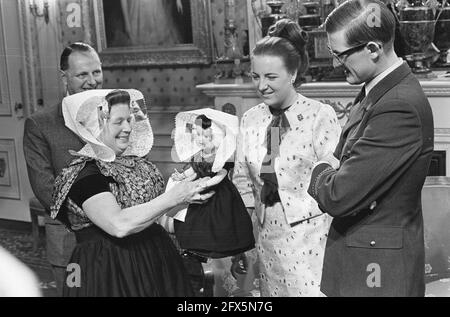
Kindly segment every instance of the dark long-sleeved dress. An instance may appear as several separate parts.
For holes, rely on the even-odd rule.
[[[179,253],[166,232],[161,226],[155,223],[138,233],[122,238],[113,237],[92,223],[80,207],[87,199],[101,192],[112,192],[122,209],[150,201],[162,193],[164,184],[161,174],[153,164],[141,158],[128,157],[126,158],[117,158],[115,162],[109,163],[84,158],[75,160],[57,179],[54,197],[55,204],[52,208],[52,216],[62,219],[76,233],[77,243],[70,262],[79,266],[80,278],[77,284],[74,267],[68,273],[68,278],[71,283],[65,283],[63,291],[63,296],[150,296],[154,297],[187,296],[193,295],[188,275],[184,267]],[[69,206],[67,213],[57,213],[63,203]]]

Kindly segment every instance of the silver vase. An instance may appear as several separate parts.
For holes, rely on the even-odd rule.
[[[437,63],[438,66],[450,66],[450,5],[448,1],[442,0],[441,6],[437,12],[437,19],[435,29],[434,41],[433,42],[440,51],[440,57]]]
[[[434,37],[435,29],[434,15],[431,8],[423,4],[421,0],[409,0],[409,5],[400,10],[400,31],[403,36],[405,44],[405,58],[412,63],[412,69],[414,73],[425,74],[431,72],[425,61],[426,57],[426,50],[430,47]]]
[[[285,1],[267,1],[266,3],[271,9],[271,13],[261,18],[262,30],[262,35],[265,36],[267,35],[269,28],[279,20],[289,17],[287,15],[281,12],[281,10],[285,3]]]

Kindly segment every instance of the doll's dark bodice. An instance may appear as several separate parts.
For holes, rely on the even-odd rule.
[[[197,175],[197,180],[198,178],[207,177],[212,177],[216,175],[216,173],[212,172],[212,168],[215,156],[214,155],[207,158],[202,157],[200,153],[195,155],[194,156],[191,160],[190,165],[193,169]],[[226,162],[223,168],[227,170],[228,171],[234,167],[234,163],[232,162]]]

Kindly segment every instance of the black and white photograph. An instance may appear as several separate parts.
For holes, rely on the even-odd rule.
[[[363,297],[450,297],[450,0],[0,0],[0,251],[0,297],[147,297],[152,308],[176,313],[253,312],[280,312],[299,303],[292,298]]]

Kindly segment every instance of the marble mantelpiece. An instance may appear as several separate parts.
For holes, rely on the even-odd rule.
[[[444,77],[444,72],[437,73],[437,78],[419,80],[430,102],[433,111],[435,130],[435,151],[446,151],[446,175],[450,175],[450,77]],[[199,85],[196,87],[208,96],[214,97],[214,106],[216,109],[235,114],[241,117],[245,111],[261,102],[257,95],[253,85],[250,81],[239,84],[220,84],[210,83]],[[342,125],[346,122],[353,100],[360,90],[360,86],[353,86],[345,82],[316,82],[303,84],[299,90],[303,95],[331,105],[335,110]]]

